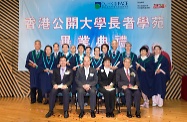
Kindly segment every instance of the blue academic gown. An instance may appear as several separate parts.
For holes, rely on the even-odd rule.
[[[41,89],[41,86],[39,80],[39,75],[41,68],[41,63],[40,63],[42,60],[42,56],[44,52],[41,50],[40,49],[40,53],[36,56],[36,52],[34,49],[32,52],[31,50],[27,56],[25,67],[29,70],[30,74],[30,88],[36,88]],[[29,60],[30,60],[38,65],[39,66],[34,68],[30,66],[29,67],[29,62],[30,64]]]
[[[74,95],[76,93],[77,83],[76,85],[75,79],[76,71],[73,71],[72,69],[73,73],[73,78],[71,91]],[[69,60],[71,70],[75,65],[76,67],[76,59],[77,55],[76,54],[72,55],[71,53],[72,56]]]
[[[76,66],[82,64],[83,62],[83,60],[81,60],[80,59],[80,55],[79,54],[75,54],[77,55],[76,58]],[[83,59],[84,59],[85,54],[83,54]]]
[[[54,64],[57,69],[57,66],[59,63],[60,58],[62,54],[62,52],[58,52],[58,54],[55,58],[55,55],[54,57],[55,59]],[[54,55],[54,51],[53,54]]]
[[[147,59],[143,60],[141,58],[141,57],[137,59],[137,61],[141,66],[145,68],[146,72],[142,71],[141,70],[140,66],[137,70],[138,76],[140,83],[140,88],[143,93],[150,99],[152,96],[153,91],[152,88],[153,83],[154,71],[154,58],[152,57],[148,57]]]
[[[96,69],[97,68],[100,66],[100,69],[102,67],[103,59],[101,56],[99,59],[95,59],[93,56],[91,59],[91,67]]]
[[[135,53],[131,52],[130,55],[132,68],[135,70],[136,70],[136,66],[137,56]],[[121,58],[122,56],[121,60],[123,63],[124,58],[128,57],[127,56],[125,50],[122,54],[121,52]],[[122,68],[124,66],[122,62]]]
[[[153,84],[153,95],[157,95],[160,94],[162,99],[164,99],[166,94],[166,83],[169,79],[170,80],[169,64],[168,60],[162,55],[160,55],[157,62],[155,63],[154,64],[154,70],[155,72],[158,67],[160,63],[161,65],[160,69],[161,69],[166,73],[164,76],[164,74],[160,72],[160,73],[155,75],[153,79],[154,79]]]
[[[41,85],[42,95],[44,96],[45,94],[50,92],[52,88],[52,75],[53,74],[49,73],[43,71],[48,68],[50,70],[54,70],[56,68],[55,63],[55,58],[53,52],[51,55],[49,60],[45,53],[44,52],[44,55],[42,57],[42,63],[41,61],[42,65],[41,64],[42,68],[42,69],[40,73],[40,79]]]
[[[121,55],[119,51],[117,50],[116,49],[116,53],[114,56],[112,50],[109,50],[108,53],[107,57],[108,56],[110,59],[111,57],[111,65],[114,66],[119,62],[121,63],[116,67],[121,68],[122,64],[121,59]]]
[[[69,62],[71,64],[70,61],[72,57],[72,55],[73,54],[69,53],[68,54],[66,57],[67,62]],[[70,65],[67,65],[68,68],[71,68],[71,66],[72,65],[68,66]],[[62,52],[61,55],[61,56],[65,56]]]

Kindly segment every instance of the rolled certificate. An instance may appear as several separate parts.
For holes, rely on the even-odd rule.
[[[35,64],[36,64],[36,68],[37,67],[39,66],[35,63],[33,61],[29,60],[30,63]]]
[[[117,67],[120,63],[120,61],[118,61],[118,63],[114,66]]]
[[[160,70],[161,64],[162,63],[160,63],[157,68],[155,72],[155,76],[156,74],[156,72],[159,68]]]
[[[103,65],[101,63],[97,68],[99,68]]]
[[[63,85],[63,84],[62,82],[59,86],[58,84],[58,88],[61,89]]]
[[[142,66],[137,62],[136,61],[137,66],[138,64],[142,70],[146,71],[144,67]]]

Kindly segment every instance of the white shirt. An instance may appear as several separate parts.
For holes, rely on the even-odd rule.
[[[107,76],[108,77],[110,69],[111,68],[108,68],[104,67],[105,72]]]
[[[66,71],[66,67],[61,67],[60,69],[61,79],[62,81],[65,71]],[[63,68],[63,73],[62,71]]]
[[[63,54],[67,57],[69,54],[69,52],[68,51],[65,55],[65,53]]]
[[[125,68],[124,66],[124,70],[127,75],[127,71],[129,76],[130,74],[130,70]]]
[[[55,57],[57,57],[59,52],[54,52]]]
[[[158,62],[159,55],[155,55],[154,57],[155,59],[155,63]]]
[[[81,63],[83,60],[84,54],[78,56],[80,56]]]
[[[86,79],[87,79],[89,74],[89,70],[90,66],[88,67],[84,67]]]
[[[148,58],[146,57],[148,56],[141,56],[141,58],[143,61]]]

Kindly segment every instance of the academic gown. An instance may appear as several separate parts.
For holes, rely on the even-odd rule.
[[[39,80],[39,75],[41,67],[41,64],[40,63],[42,60],[43,51],[41,49],[40,52],[37,56],[36,53],[36,52],[34,49],[32,52],[31,50],[27,56],[25,67],[29,70],[30,74],[30,88],[36,88],[40,89],[41,86]],[[38,65],[39,66],[34,68],[30,66],[29,67],[29,62],[30,64],[29,60],[30,60]]]
[[[152,88],[153,82],[154,72],[155,74],[154,69],[154,59],[153,57],[149,57],[144,60],[141,59],[141,57],[137,59],[137,61],[144,69],[145,67],[146,72],[142,71],[141,70],[140,66],[137,70],[138,77],[140,82],[140,90],[150,99],[152,96],[152,92],[153,92]]]
[[[117,50],[115,51],[117,51],[115,55],[114,56],[112,50],[110,50],[109,49],[108,54],[107,56],[111,58],[111,65],[114,66],[119,62],[120,62],[117,67],[120,68],[121,68],[122,64],[121,60],[119,59],[121,59],[121,55],[119,51]]]
[[[160,63],[161,65],[160,69],[162,69],[166,74],[164,75],[161,71],[160,73],[155,75],[153,79],[154,79],[153,86],[153,95],[157,95],[160,94],[162,99],[166,98],[165,97],[166,91],[166,83],[169,79],[170,80],[169,64],[168,60],[162,55],[160,55],[157,62],[155,63],[154,64],[154,70],[155,72],[158,67]]]
[[[91,67],[95,68],[95,69],[99,67],[101,68],[102,67],[103,59],[102,57],[99,57],[99,59],[95,59],[95,57],[92,57]]]
[[[77,85],[75,81],[76,71],[74,71],[72,70],[73,71],[73,75],[72,88],[71,90],[74,95],[76,92]],[[72,55],[71,53],[72,56],[69,60],[71,70],[75,65],[76,67],[76,60],[77,54]]]
[[[135,70],[136,70],[136,66],[137,56],[135,53],[131,52],[130,55],[132,68]],[[123,62],[124,58],[128,57],[127,56],[125,50],[121,55],[122,58],[121,58],[122,63]],[[123,63],[122,64],[122,68],[124,66]]]
[[[40,73],[40,79],[41,85],[42,95],[44,96],[45,94],[50,92],[53,86],[52,85],[52,75],[53,74],[49,73],[43,71],[48,68],[50,70],[54,70],[56,68],[55,63],[55,59],[54,54],[51,54],[50,58],[47,57],[45,53],[42,57],[42,69]]]
[[[58,55],[55,57],[54,53],[53,53],[55,61],[54,60],[54,65],[57,69],[57,65],[59,64],[60,57],[62,56],[62,52],[58,52]]]

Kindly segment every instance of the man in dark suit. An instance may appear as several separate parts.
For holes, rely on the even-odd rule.
[[[55,105],[55,102],[56,96],[58,92],[62,92],[63,96],[63,103],[64,107],[63,105],[64,111],[64,118],[68,118],[69,116],[68,112],[69,106],[69,92],[73,77],[73,75],[72,70],[66,67],[67,60],[65,56],[61,56],[63,57],[60,57],[60,62],[59,60],[60,68],[55,69],[53,72],[53,76],[52,80],[53,88],[50,93],[49,98],[49,111],[46,115],[46,118],[51,117],[49,116],[53,115],[53,109]]]
[[[116,82],[118,82],[118,87],[123,90],[124,94],[125,94],[127,110],[127,117],[132,118],[131,110],[132,96],[134,97],[134,101],[136,109],[136,113],[135,113],[137,118],[138,118],[142,117],[140,115],[140,104],[141,94],[138,88],[139,86],[139,82],[138,77],[136,71],[132,68],[130,68],[131,63],[131,59],[127,57],[126,58],[125,57],[123,61],[124,67],[125,68],[122,68],[118,70],[117,69],[116,76]]]
[[[96,87],[95,87],[98,81],[97,72],[95,69],[90,67],[90,57],[85,56],[83,62],[84,66],[78,69],[77,71],[75,80],[78,86],[77,88],[78,96],[78,103],[80,107],[81,111],[80,110],[79,118],[82,118],[83,117],[85,113],[84,112],[84,96],[87,91],[90,95],[90,101],[91,113],[91,117],[94,118],[95,118],[95,114],[94,112],[96,105]]]
[[[114,71],[110,69],[111,59],[109,57],[105,57],[103,60],[104,68],[99,70],[98,72],[98,76],[99,90],[102,94],[103,93],[105,101],[106,115],[106,117],[114,117],[114,112],[113,114],[115,103],[115,92],[116,94],[114,87],[116,79],[116,77],[114,76],[116,76]]]

